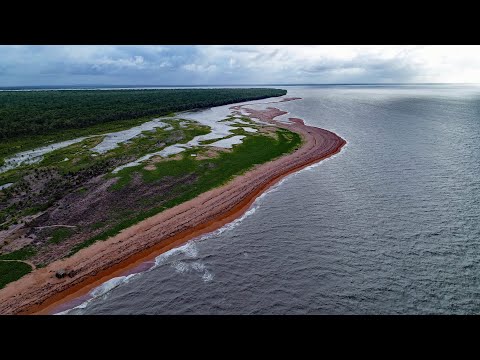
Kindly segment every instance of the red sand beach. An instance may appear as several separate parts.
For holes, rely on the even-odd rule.
[[[244,175],[238,176],[224,186],[208,191],[193,199],[149,218],[104,241],[100,241],[80,251],[70,258],[56,261],[44,268],[38,269],[0,290],[0,314],[48,314],[60,304],[85,294],[93,288],[112,278],[123,274],[160,254],[203,234],[213,231],[241,216],[259,195],[287,175],[339,152],[346,142],[334,133],[323,129],[305,125],[301,119],[291,118],[292,124],[286,124],[275,122],[274,117],[287,113],[275,108],[267,108],[267,110],[253,110],[244,105],[244,109],[251,117],[272,123],[300,134],[304,141],[302,146],[294,152],[267,163],[258,165]],[[57,279],[54,273],[60,269],[75,269],[77,276]],[[240,110],[238,105],[231,109]]]

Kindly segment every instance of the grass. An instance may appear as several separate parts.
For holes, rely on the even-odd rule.
[[[155,117],[148,116],[150,117],[144,117],[99,124],[81,129],[68,129],[58,133],[42,135],[29,136],[21,137],[10,140],[2,141],[0,144],[0,164],[3,163],[5,158],[16,153],[25,151],[44,146],[53,143],[74,139],[80,137],[92,135],[101,135],[107,133],[125,130],[151,120]]]
[[[182,160],[173,160],[156,163],[156,170],[150,171],[143,170],[143,165],[123,169],[115,175],[120,178],[117,183],[122,187],[126,186],[134,173],[140,173],[144,182],[154,182],[165,176],[179,177],[194,173],[199,176],[193,184],[187,186],[179,184],[172,190],[173,198],[162,203],[159,198],[159,206],[150,209],[123,220],[97,235],[79,244],[72,249],[69,256],[99,240],[104,240],[119,233],[120,231],[167,209],[194,198],[202,193],[226,183],[234,177],[247,171],[257,164],[265,163],[287,153],[291,152],[301,144],[301,138],[298,134],[285,129],[278,129],[277,134],[277,139],[267,136],[256,134],[245,138],[244,142],[235,146],[231,152],[223,152],[217,157],[213,159],[195,160],[190,155],[195,149],[184,151]],[[112,188],[113,192],[120,187]]]
[[[7,254],[0,255],[0,260],[26,260],[35,255],[36,251],[33,247],[29,246],[26,246],[21,249],[12,252]]]
[[[45,204],[37,205],[30,207],[26,209],[21,212],[21,216],[25,216],[32,215],[39,213],[39,212],[47,210],[50,205],[51,207],[51,203],[47,203]]]
[[[186,143],[191,140],[196,136],[208,134],[210,130],[208,126],[191,125],[187,128],[183,128],[180,130],[184,135],[183,139],[175,143],[180,144]],[[136,168],[138,167],[130,167],[123,170],[123,174],[117,182],[110,187],[110,190],[117,190],[122,188],[127,185],[130,181],[132,172],[127,169]],[[133,148],[139,148],[139,143],[149,141],[143,137],[139,139],[135,139],[135,144],[132,145]],[[149,148],[135,156],[138,158],[153,151]],[[109,177],[117,177],[117,174],[110,174]],[[178,125],[178,121],[174,123],[176,127]],[[159,137],[159,139],[166,137],[164,135],[163,137]],[[157,131],[161,131],[161,129],[157,129]],[[139,165],[142,167],[146,165]]]
[[[56,229],[51,233],[51,237],[49,241],[49,242],[54,244],[58,244],[60,243],[72,235],[75,231],[71,228],[70,228],[61,227]]]
[[[32,271],[31,266],[25,263],[12,261],[13,262],[0,261],[0,289],[4,287],[9,283],[17,280]]]
[[[232,131],[229,131],[233,134],[223,137],[206,140],[205,140],[198,142],[202,145],[206,145],[214,143],[221,140],[230,138],[235,136],[239,134],[233,133],[235,130]]]
[[[103,221],[98,221],[100,222],[97,222],[91,225],[91,229],[96,230],[101,228],[106,225],[105,224]]]

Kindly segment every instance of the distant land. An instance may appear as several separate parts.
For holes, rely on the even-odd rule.
[[[45,85],[23,86],[0,86],[0,91],[42,90],[67,90],[78,89],[87,90],[110,89],[141,89],[156,88],[160,89],[165,88],[217,88],[252,87],[261,87],[294,86],[370,86],[374,85],[379,86],[395,86],[410,85],[414,86],[423,85],[427,86],[438,85],[440,86],[445,85],[477,85],[474,83],[412,83],[406,82],[404,83],[289,83],[241,84],[198,84],[194,85],[176,84],[149,85],[145,84],[123,85],[101,84],[82,84],[60,85]]]

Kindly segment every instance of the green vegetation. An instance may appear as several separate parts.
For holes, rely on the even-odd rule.
[[[9,283],[17,280],[27,274],[32,270],[31,266],[27,264],[22,262],[10,261],[0,261],[0,289],[4,287]]]
[[[24,151],[54,143],[94,134],[97,135],[124,130],[141,124],[152,119],[152,117],[142,117],[136,119],[124,120],[94,125],[86,128],[78,129],[67,129],[60,132],[54,132],[50,134],[35,134],[15,137],[0,141],[0,166],[4,162],[3,158]]]
[[[61,227],[56,229],[51,233],[51,237],[49,241],[49,242],[54,244],[58,244],[69,237],[75,232],[74,229],[70,228]]]
[[[228,122],[237,120],[241,120],[243,122],[250,123],[248,124],[254,125],[258,125],[258,123],[251,119],[245,116],[237,117],[230,115],[225,119],[218,121],[221,122]],[[240,124],[242,125],[236,125],[238,126],[245,126],[245,124]],[[231,125],[234,126],[236,126],[235,125]]]
[[[27,246],[20,249],[7,254],[0,255],[0,260],[26,260],[35,255],[36,252],[34,248],[30,246]]]
[[[5,157],[14,153],[40,146],[50,141],[56,142],[90,134],[98,134],[127,128],[156,116],[169,115],[174,112],[222,105],[231,103],[285,95],[287,91],[278,89],[254,88],[250,89],[172,89],[150,90],[104,90],[40,91],[29,91],[25,92],[7,91],[0,92],[0,165]]]
[[[162,211],[194,198],[200,194],[213,188],[223,185],[237,175],[244,173],[255,165],[267,162],[284,154],[292,151],[301,144],[301,136],[286,129],[278,129],[277,134],[277,139],[264,135],[256,134],[246,138],[243,143],[235,146],[232,152],[221,152],[218,157],[202,160],[193,159],[190,155],[199,151],[199,149],[191,149],[184,152],[181,160],[173,160],[156,163],[156,169],[152,171],[145,170],[142,165],[123,169],[116,176],[121,177],[112,190],[119,190],[128,185],[135,173],[141,174],[143,181],[153,183],[160,180],[164,177],[174,177],[178,178],[194,173],[197,177],[193,184],[178,183],[171,191],[172,198],[165,201],[163,193],[159,198],[151,198],[152,203],[159,204],[146,211],[127,217],[122,216],[121,220],[103,232],[79,244],[72,249],[69,255],[72,255],[81,249],[89,246],[99,240],[104,240],[118,233],[122,230]]]
[[[103,136],[94,136],[64,148],[58,149],[44,155],[43,160],[39,163],[24,165],[0,174],[0,184],[9,183],[15,183],[12,187],[2,190],[6,200],[21,196],[23,201],[3,205],[0,197],[0,229],[12,224],[23,216],[35,214],[48,208],[55,202],[74,189],[78,194],[86,193],[88,189],[80,185],[89,179],[98,175],[108,173],[121,164],[137,159],[149,153],[156,152],[169,145],[188,142],[196,136],[206,134],[210,131],[209,126],[204,126],[192,121],[172,118],[163,121],[172,128],[168,130],[161,128],[143,132],[141,136],[136,137],[103,154],[95,154],[90,150],[103,140]],[[33,191],[40,183],[44,184],[42,190]],[[122,186],[120,181],[116,186]]]

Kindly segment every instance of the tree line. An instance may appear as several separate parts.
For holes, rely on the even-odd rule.
[[[285,95],[287,90],[260,88],[240,88],[236,89],[158,89],[136,90],[60,90],[38,91],[0,91],[0,140],[4,140],[19,137],[54,133],[66,129],[84,128],[89,126],[119,120],[131,119],[151,115],[165,115],[169,113],[228,104],[232,103]]]

